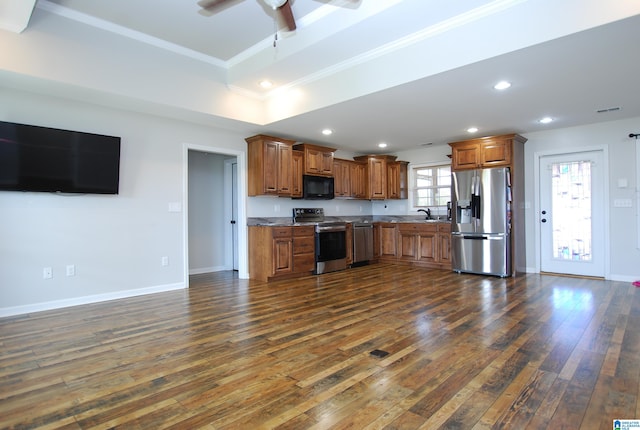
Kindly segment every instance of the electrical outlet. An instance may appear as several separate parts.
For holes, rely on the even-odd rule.
[[[75,269],[75,265],[67,265],[66,268],[66,276],[68,277],[75,276],[76,272]]]
[[[50,267],[46,267],[44,268],[43,269],[43,279],[50,279],[53,277],[52,268]]]
[[[169,264],[169,257],[167,256],[163,256],[161,259],[161,265],[164,266],[168,266]]]

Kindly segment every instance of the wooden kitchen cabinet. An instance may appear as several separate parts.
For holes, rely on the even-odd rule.
[[[394,162],[396,157],[390,156],[365,155],[365,156],[354,157],[354,161],[365,162],[365,199],[378,200],[386,199],[387,195],[387,161],[390,157]]]
[[[397,224],[393,223],[378,223],[374,227],[374,234],[377,229],[377,246],[378,250],[377,255],[381,260],[392,258],[391,259],[395,260],[397,255],[397,229],[396,231]],[[374,236],[374,242],[376,242],[376,238]]]
[[[375,223],[374,232],[378,231],[378,237],[376,245],[379,249],[377,259],[382,262],[413,265],[424,267],[447,269],[451,269],[450,246],[450,223],[424,223],[401,222],[397,223]]]
[[[291,198],[302,198],[303,196],[303,152],[296,150],[292,150],[292,179]]]
[[[290,197],[292,193],[292,171],[293,167],[292,148],[295,141],[264,135],[258,135],[245,139],[248,145],[248,196],[269,195]]]
[[[366,163],[354,161],[350,163],[350,179],[351,197],[355,199],[366,199]]]
[[[398,237],[400,254],[398,255],[399,259],[406,260],[413,262],[434,263],[439,262],[438,255],[437,224],[433,223],[426,224],[414,223],[400,223],[398,226]]]
[[[450,267],[451,263],[451,224],[438,224],[438,234],[437,236],[439,256],[439,261],[443,267]]]
[[[346,225],[345,237],[346,245],[346,263],[349,267],[353,262],[353,224],[349,222]]]
[[[294,145],[295,150],[303,151],[304,167],[303,173],[307,175],[324,176],[334,176],[334,165],[333,161],[335,149],[306,143]]]
[[[315,268],[315,231],[314,226],[292,226],[293,234],[293,247],[292,251],[293,259],[293,273],[299,273],[312,272]]]
[[[351,186],[351,166],[352,162],[348,160],[338,159],[334,159],[333,163],[334,181],[334,191],[335,197],[352,197]]]
[[[315,245],[314,226],[250,226],[248,239],[249,245],[249,274],[251,279],[266,281],[302,276],[313,272],[315,264]]]
[[[517,147],[527,141],[526,139],[516,134],[508,134],[510,135],[493,136],[449,143],[452,149],[452,170],[455,171],[480,168],[503,167],[511,167],[514,162],[514,152],[518,151]]]
[[[389,161],[387,164],[387,199],[408,199],[408,162],[402,161]]]

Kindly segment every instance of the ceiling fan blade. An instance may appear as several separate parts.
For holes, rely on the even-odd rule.
[[[202,8],[207,11],[212,12],[219,10],[221,10],[238,2],[238,0],[201,0],[196,3]]]
[[[288,0],[282,5],[278,9],[289,31],[293,31],[296,29],[296,25],[292,10]]]

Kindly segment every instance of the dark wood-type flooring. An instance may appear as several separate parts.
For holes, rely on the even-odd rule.
[[[129,429],[263,429],[491,429],[611,429],[613,419],[640,418],[640,290],[627,283],[532,274],[505,279],[394,265],[371,265],[341,272],[271,283],[240,280],[231,272],[193,276],[190,289],[0,319],[0,428]],[[373,349],[388,352],[383,358],[369,354]]]

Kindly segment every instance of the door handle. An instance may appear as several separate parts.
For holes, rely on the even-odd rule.
[[[235,220],[231,220],[230,223],[232,224],[236,224],[236,221]]]

